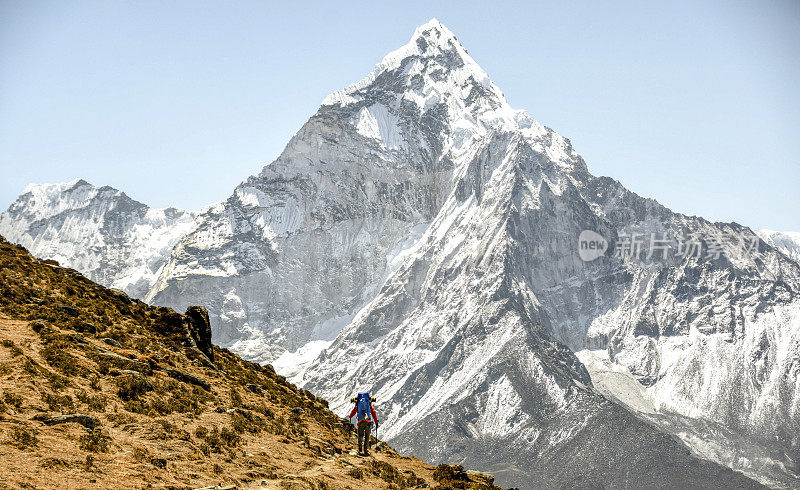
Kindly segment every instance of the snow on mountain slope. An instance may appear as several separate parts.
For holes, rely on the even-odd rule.
[[[747,486],[752,484],[728,471],[690,457],[680,443],[661,435],[651,426],[594,393],[588,373],[574,355],[554,338],[545,312],[528,285],[526,276],[537,244],[530,234],[549,229],[560,219],[553,209],[573,201],[574,191],[560,169],[534,149],[540,141],[530,141],[515,133],[494,134],[477,147],[461,182],[480,182],[480,192],[462,193],[457,184],[438,215],[401,267],[388,279],[377,296],[303,374],[305,387],[324,394],[341,414],[349,408],[347,396],[360,389],[376,393],[386,436],[396,444],[432,459],[456,458],[471,466],[494,469],[500,482],[526,488],[597,485],[646,487],[673,486]],[[594,449],[601,439],[606,447],[617,447],[618,458]],[[673,462],[682,466],[681,472],[674,471]],[[564,190],[556,195],[550,187]]]
[[[592,351],[584,349],[576,354],[588,370],[594,387],[605,396],[635,411],[642,418],[657,425],[665,432],[679,437],[697,454],[706,459],[716,461],[774,488],[794,488],[800,485],[796,470],[790,465],[786,465],[785,449],[768,439],[759,441],[721,423],[702,418],[681,415],[662,405],[656,409],[653,403],[653,392],[644,387],[626,368],[609,360],[607,350]]]
[[[82,180],[75,180],[67,183],[55,184],[29,185],[15,202],[0,217],[0,234],[13,242],[20,243],[38,257],[55,259],[65,266],[79,270],[95,281],[107,286],[121,289],[133,297],[144,298],[153,284],[175,243],[194,226],[194,213],[171,208],[153,209],[130,198],[121,191],[108,187],[96,187]]]
[[[300,129],[277,160],[241,184],[226,202],[200,215],[198,228],[179,243],[148,300],[176,306],[200,301],[208,306],[220,342],[251,358],[272,361],[287,349],[294,351],[310,340],[320,340],[321,326],[343,325],[376,294],[394,258],[389,255],[420,225],[429,224],[460,177],[452,174],[455,167],[485,135],[506,127],[556,141],[548,147],[555,161],[582,166],[562,139],[521,112],[510,109],[502,94],[447,30],[421,26],[407,46],[387,56],[367,78],[326,98],[318,112]]]
[[[784,253],[791,258],[800,263],[800,232],[780,232],[764,229],[757,232],[761,239]]]
[[[386,412],[385,433],[393,442],[435,459],[461,457],[468,461],[500,465],[513,461],[531,461],[570,438],[540,441],[543,421],[527,410],[543,404],[555,412],[576,410],[564,388],[541,363],[553,355],[521,335],[531,323],[545,339],[560,340],[577,350],[587,347],[608,349],[610,359],[648,389],[657,408],[726,425],[756,440],[778,442],[786,451],[777,463],[793,467],[798,446],[798,393],[790,355],[773,356],[773,350],[800,351],[791,341],[798,329],[793,321],[773,323],[768,316],[793,300],[800,284],[799,266],[768,247],[742,252],[740,241],[755,241],[752,231],[737,225],[715,224],[673,213],[656,202],[636,196],[611,179],[593,177],[567,141],[509,107],[497,89],[482,93],[493,113],[516,116],[495,119],[488,133],[472,128],[469,144],[455,144],[448,131],[439,133],[442,156],[455,164],[452,191],[417,247],[383,285],[379,294],[297,380],[328,397],[339,411],[345,413],[348,394],[360,389],[376,390]],[[380,93],[389,76],[405,81],[404,93],[426,85],[427,77],[452,69],[445,66],[472,66],[472,61],[453,61],[466,52],[450,43],[452,36],[439,24],[420,27],[409,45],[389,55],[368,78],[325,100],[341,107],[361,104],[370,93]],[[576,253],[581,230],[595,230],[613,245],[628,233],[649,234],[678,243],[682,235],[693,236],[706,253],[718,248],[710,257],[672,256],[658,263],[606,256],[594,262],[582,262]],[[484,420],[503,381],[495,376],[512,372],[532,398],[509,392],[509,404],[522,407],[515,421],[504,420],[501,412],[491,421]],[[422,105],[423,111],[458,120],[465,113],[450,95]],[[516,459],[507,454],[486,455],[480,449],[512,428],[515,439],[502,443],[519,448]],[[484,317],[504,295],[514,310],[490,322]],[[442,40],[432,62],[419,63],[420,48]],[[416,80],[403,78],[409,68],[422,64],[427,70]],[[510,353],[522,363],[491,368]],[[559,431],[580,431],[568,414]],[[776,326],[768,335],[748,325],[760,322]],[[761,344],[765,361],[754,365],[749,356],[760,355],[752,346]],[[422,419],[440,428],[445,435],[432,442],[431,429]],[[742,384],[747,377],[773,380],[769,383]],[[448,119],[438,126],[465,127]],[[568,376],[587,385],[577,370]],[[515,469],[534,478],[524,464]],[[484,80],[481,86],[495,88]]]

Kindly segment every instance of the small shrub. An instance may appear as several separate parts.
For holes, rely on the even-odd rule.
[[[123,403],[123,407],[126,411],[146,415],[150,415],[150,409],[148,404],[140,400],[131,400]]]
[[[137,337],[133,342],[133,348],[142,353],[148,353],[151,342],[147,337],[143,336],[141,337]]]
[[[208,434],[208,430],[205,426],[200,426],[195,429],[195,436],[199,439],[205,439],[205,438]]]
[[[70,461],[65,460],[60,458],[50,457],[51,458],[46,458],[41,462],[39,466],[46,469],[63,468],[69,468],[71,465]]]
[[[8,339],[4,339],[2,342],[2,346],[9,348],[12,357],[16,357],[22,354],[23,352],[14,342]]]
[[[271,432],[276,435],[285,435],[287,432],[287,425],[286,420],[284,416],[277,416],[273,421],[271,428]]]
[[[149,462],[151,457],[149,451],[144,447],[139,446],[134,448],[133,453],[133,457],[136,461],[141,462]]]
[[[61,373],[68,376],[82,376],[88,374],[88,370],[80,365],[77,358],[65,350],[57,346],[47,346],[40,351],[41,355],[49,365]]]
[[[232,448],[239,446],[242,441],[241,437],[229,428],[225,427],[218,431],[217,427],[213,427],[206,435],[204,439],[209,448],[209,452],[221,452],[225,447]]]
[[[74,410],[74,403],[72,398],[68,394],[60,395],[46,392],[42,392],[41,395],[42,401],[47,405],[49,410],[53,411],[70,412]]]
[[[107,415],[107,420],[117,426],[135,423],[136,422],[136,418],[126,413],[112,413]]]
[[[202,442],[198,448],[201,453],[206,456],[209,456],[211,452],[211,448],[208,444],[204,442],[203,444]]]
[[[110,437],[102,433],[101,429],[94,429],[90,433],[82,435],[79,439],[79,445],[82,450],[97,453],[104,453],[108,451],[109,446],[111,439]]]
[[[105,396],[101,394],[95,395],[91,395],[82,390],[80,390],[76,395],[79,401],[87,405],[90,410],[98,412],[104,412],[107,406],[108,400]]]
[[[287,425],[287,430],[299,436],[304,436],[307,432],[306,425],[300,414],[296,413],[291,413]]]
[[[118,386],[118,396],[124,401],[136,400],[139,396],[144,394],[152,389],[152,387],[145,376],[140,374],[128,373],[117,378],[116,382]]]
[[[240,433],[247,432],[253,434],[259,434],[265,427],[265,421],[258,415],[245,409],[240,409],[235,412],[231,413],[233,431]]]
[[[192,438],[189,432],[166,420],[157,420],[156,424],[162,428],[165,436],[168,438],[174,438],[186,441],[188,441]]]
[[[52,372],[48,370],[44,370],[44,373],[48,380],[52,389],[55,391],[60,391],[67,387],[71,385],[71,381],[65,376]]]
[[[97,357],[93,359],[97,366],[97,370],[99,374],[105,376],[109,374],[111,369],[115,367],[112,362],[105,358]]]
[[[205,442],[209,449],[209,452],[220,452],[224,444],[220,438],[219,432],[216,427],[212,427],[212,429],[207,433],[205,439],[204,437]]]
[[[19,449],[24,450],[30,449],[37,446],[39,441],[34,432],[23,427],[13,427],[10,431],[10,443]]]
[[[243,404],[243,400],[240,394],[236,388],[232,388],[230,394],[231,401],[231,405],[234,407],[241,407]]]
[[[8,405],[12,406],[15,410],[19,410],[21,407],[24,399],[20,395],[8,392],[5,392],[3,396],[3,401]]]
[[[348,475],[356,479],[363,479],[364,477],[364,473],[362,469],[361,468],[353,467],[355,468],[351,468],[348,472]]]
[[[174,407],[169,398],[157,397],[148,402],[150,409],[160,415],[168,415],[172,413]]]
[[[271,409],[267,406],[268,405],[262,404],[255,407],[254,410],[260,413],[265,416],[265,417],[270,419],[274,419],[275,415],[272,409]]]
[[[22,366],[25,373],[32,375],[39,375],[39,368],[38,363],[29,357],[25,356]]]
[[[219,436],[223,443],[227,446],[232,448],[240,445],[242,441],[241,437],[232,430],[227,428],[228,427],[223,427],[220,432]]]
[[[162,396],[155,398],[150,401],[150,408],[156,413],[160,415],[168,415],[175,412],[182,413],[192,413],[199,416],[205,409],[205,402],[213,399],[211,394],[195,386],[189,387],[172,379],[161,380],[153,379],[153,389],[155,393]]]

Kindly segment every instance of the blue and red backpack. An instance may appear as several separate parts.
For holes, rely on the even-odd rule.
[[[356,398],[357,412],[357,421],[367,420],[371,420],[371,417],[370,413],[371,409],[371,400],[368,392],[359,392]]]

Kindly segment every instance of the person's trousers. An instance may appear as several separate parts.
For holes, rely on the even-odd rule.
[[[362,453],[366,452],[369,448],[369,442],[371,427],[372,422],[368,420],[358,421],[357,429],[359,452]]]

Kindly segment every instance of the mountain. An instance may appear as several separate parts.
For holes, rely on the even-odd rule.
[[[37,256],[52,259],[81,271],[93,280],[110,287],[119,288],[134,297],[143,298],[153,285],[176,242],[193,228],[195,213],[183,211],[175,208],[153,209],[128,197],[125,193],[107,186],[96,187],[83,180],[60,184],[29,185],[7,211],[0,215],[0,232],[10,240],[23,245]]]
[[[655,202],[635,195],[611,179],[593,177],[568,141],[511,108],[445,27],[435,21],[418,29],[408,46],[389,55],[368,78],[329,98],[321,111],[357,112],[377,98],[391,111],[413,105],[416,117],[439,113],[447,121],[433,139],[441,142],[439,160],[453,165],[450,192],[433,221],[375,297],[298,378],[303,385],[330,400],[336,410],[343,410],[344,394],[357,387],[378,392],[388,413],[386,436],[397,445],[429,458],[455,458],[492,468],[503,483],[537,485],[566,484],[626,486],[631,473],[638,486],[656,486],[632,455],[614,465],[614,475],[597,474],[608,454],[586,454],[586,441],[599,436],[611,447],[641,447],[639,417],[607,405],[594,393],[589,374],[569,350],[601,349],[634,376],[661,410],[716,422],[789,451],[773,465],[795,464],[797,452],[798,395],[795,372],[798,334],[795,296],[800,280],[800,267],[767,245],[748,253],[740,248],[757,240],[752,231],[735,224],[715,224],[674,213]],[[694,237],[704,249],[702,257],[675,256],[645,263],[623,253],[624,237],[633,233],[676,243],[681,236]],[[579,259],[579,238],[585,229],[597,232],[613,244],[608,253],[591,262]],[[768,456],[756,452],[725,463],[752,474],[752,460]],[[593,470],[565,469],[565,451]],[[679,487],[684,476],[659,467]],[[420,94],[435,94],[435,101],[422,103]],[[774,477],[797,481],[792,471]],[[720,252],[704,257],[714,244]]]
[[[13,246],[0,236],[0,293],[0,431],[0,469],[3,485],[18,488],[237,488],[404,488],[423,486],[496,490],[492,477],[447,465],[435,467],[399,453],[378,440],[370,457],[355,456],[353,426],[328,410],[326,402],[292,384],[269,368],[248,362],[212,344],[206,309],[194,305],[183,316],[168,308],[153,307],[93,283],[75,271],[33,258],[21,246]]]
[[[611,178],[594,176],[568,140],[509,105],[502,93],[448,29],[434,19],[416,30],[409,43],[386,56],[364,80],[328,96],[275,162],[239,185],[228,200],[205,209],[175,244],[144,300],[182,310],[194,303],[207,304],[216,341],[251,360],[270,362],[294,381],[329,401],[333,410],[342,416],[354,389],[375,391],[386,419],[380,430],[394,446],[435,461],[457,461],[494,472],[502,484],[524,487],[727,488],[800,486],[798,371],[800,367],[800,264],[746,227],[674,213],[657,202],[636,195]],[[0,219],[0,233],[12,221]]]
[[[800,232],[780,232],[764,229],[757,232],[760,238],[772,246],[783,252],[788,256],[796,261],[800,262]]]

